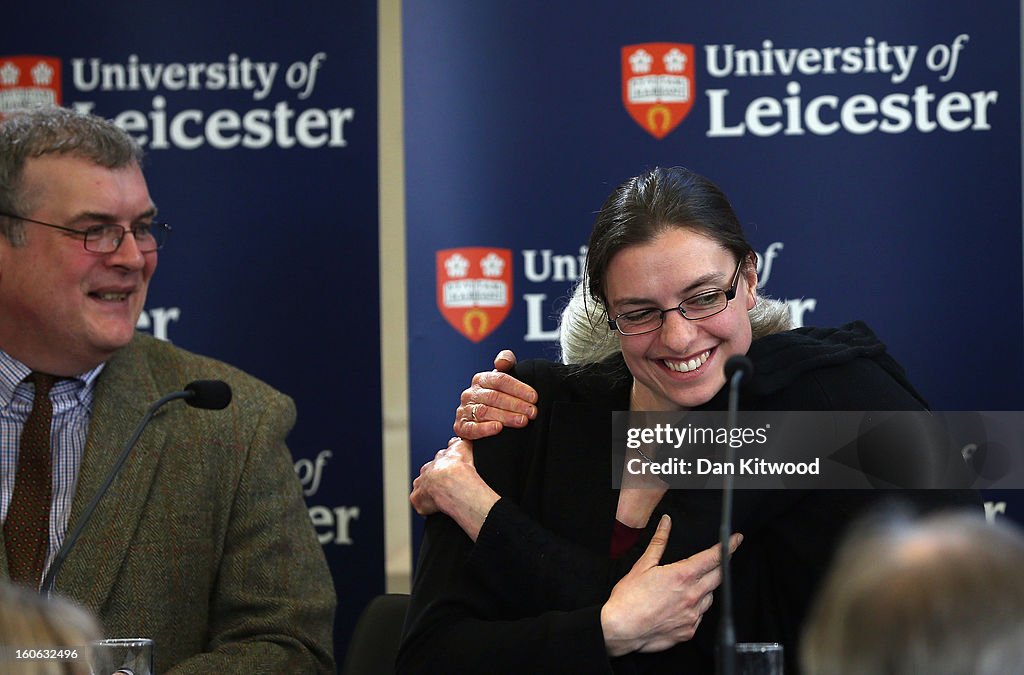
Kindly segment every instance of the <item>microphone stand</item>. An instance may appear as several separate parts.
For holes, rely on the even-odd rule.
[[[151,405],[117,458],[103,483],[83,511],[75,528],[65,539],[42,581],[39,592],[47,597],[52,595],[56,577],[69,554],[91,519],[93,513],[113,482],[139,438],[158,409],[169,402],[178,399],[185,399],[188,404],[194,407],[213,409],[220,409],[226,406],[231,398],[230,389],[225,383],[217,381],[198,381],[189,384],[184,390],[170,393],[164,396]]]
[[[735,675],[735,650],[736,640],[732,609],[731,560],[729,552],[729,539],[732,527],[732,516],[734,481],[732,471],[727,471],[723,477],[722,512],[720,527],[720,549],[722,581],[720,586],[721,608],[719,631],[719,648],[718,671],[719,675]],[[729,393],[727,417],[727,425],[730,435],[737,425],[740,383],[744,376],[749,375],[753,368],[751,362],[744,356],[733,356],[725,363],[725,371],[730,388]],[[726,466],[735,467],[735,450],[731,443],[726,443]]]

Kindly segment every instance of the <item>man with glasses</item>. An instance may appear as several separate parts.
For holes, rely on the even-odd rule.
[[[227,381],[235,395],[227,410],[207,411],[171,404],[152,420],[56,578],[55,591],[97,612],[109,637],[152,637],[157,672],[332,672],[333,584],[307,513],[285,439],[296,418],[292,401],[263,383],[223,363],[195,355],[135,331],[157,260],[172,228],[160,222],[140,167],[141,149],[131,137],[107,121],[55,107],[9,113],[0,122],[0,516],[3,520],[0,572],[17,582],[37,589],[56,552],[103,481],[133,429],[153,401],[195,379]]]

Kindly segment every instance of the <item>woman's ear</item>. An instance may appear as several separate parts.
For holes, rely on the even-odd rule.
[[[752,250],[748,255],[744,263],[742,274],[747,284],[746,294],[747,298],[747,311],[752,310],[757,303],[757,286],[756,255]]]

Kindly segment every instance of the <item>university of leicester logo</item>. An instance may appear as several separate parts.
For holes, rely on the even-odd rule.
[[[512,286],[512,253],[510,249],[483,247],[467,247],[437,251],[436,255],[437,275],[437,302],[440,311],[449,324],[471,341],[479,342],[496,329],[506,318],[511,308]]]
[[[18,108],[31,107],[50,104],[61,105],[61,64],[59,58],[43,56],[20,55],[0,57],[0,116],[6,111]]]
[[[693,44],[669,43],[645,43],[626,46],[621,48],[622,68],[622,92],[624,106],[634,120],[646,131],[659,140],[665,137],[684,119],[691,109],[695,94],[695,50]]]

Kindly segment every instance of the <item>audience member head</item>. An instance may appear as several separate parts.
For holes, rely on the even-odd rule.
[[[993,525],[974,512],[939,514],[915,521],[905,516],[874,517],[854,529],[841,548],[805,626],[801,657],[805,672],[811,675],[961,674],[996,675],[1024,672],[1024,532],[1005,521]]]
[[[87,657],[86,646],[101,635],[98,623],[92,615],[79,605],[57,597],[47,599],[24,587],[0,581],[0,646],[5,650],[3,672],[12,675],[90,675]],[[19,650],[76,650],[77,658],[62,660],[54,658],[40,660],[16,659],[12,651]]]

